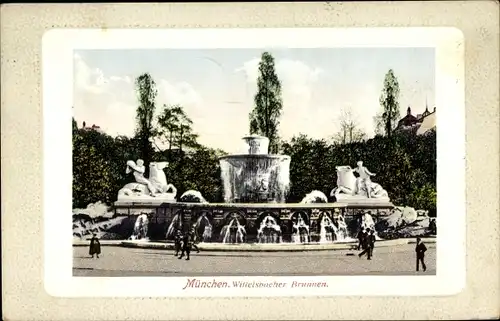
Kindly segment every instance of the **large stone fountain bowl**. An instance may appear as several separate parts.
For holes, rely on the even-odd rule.
[[[256,203],[260,202],[267,203],[284,203],[290,186],[289,173],[291,160],[290,156],[284,155],[250,154],[246,155],[230,155],[219,158],[224,196],[224,201],[228,203]]]

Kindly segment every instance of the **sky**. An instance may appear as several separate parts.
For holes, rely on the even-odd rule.
[[[96,125],[109,135],[133,135],[135,127],[135,118],[138,102],[134,86],[134,79],[144,73],[149,72],[157,84],[156,114],[160,113],[164,105],[181,104],[193,122],[193,129],[199,136],[200,144],[230,152],[240,151],[242,145],[241,137],[248,134],[249,121],[248,115],[252,108],[258,74],[258,63],[264,48],[239,49],[216,49],[80,50],[74,52],[74,97],[73,114],[80,128],[84,120],[88,126]],[[400,113],[402,118],[410,105],[414,114],[422,113],[428,104],[430,112],[434,106],[435,66],[434,48],[291,48],[286,49],[267,49],[275,58],[276,70],[282,85],[283,110],[280,120],[280,136],[287,139],[300,134],[305,134],[313,138],[331,138],[339,129],[339,118],[343,111],[350,111],[361,129],[370,137],[374,135],[373,117],[381,110],[379,99],[383,86],[384,76],[392,68],[400,84]]]

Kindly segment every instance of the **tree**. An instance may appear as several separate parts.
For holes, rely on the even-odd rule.
[[[342,111],[339,119],[340,129],[333,137],[334,142],[338,144],[347,144],[351,143],[364,141],[366,138],[366,133],[359,127],[359,123],[356,121],[351,109],[347,109]]]
[[[73,208],[85,208],[88,204],[101,201],[109,204],[116,199],[116,195],[121,184],[125,172],[123,168],[124,161],[121,159],[123,150],[118,149],[113,138],[110,136],[97,131],[77,129],[73,135]]]
[[[376,127],[376,132],[379,133],[383,132],[389,137],[391,137],[392,132],[395,127],[400,116],[399,111],[399,84],[397,79],[392,69],[390,69],[385,76],[384,83],[384,87],[379,101],[382,108],[383,108],[383,112],[376,115],[374,119]]]
[[[138,96],[139,104],[136,117],[137,121],[136,134],[140,145],[141,155],[145,163],[148,164],[151,162],[154,152],[151,141],[154,135],[153,118],[155,107],[155,102],[157,94],[156,85],[155,81],[152,78],[148,72],[138,77],[135,82],[137,95]],[[149,169],[146,165],[146,175],[148,175]]]
[[[278,134],[279,118],[281,115],[282,109],[281,84],[276,73],[274,59],[270,53],[264,52],[261,57],[259,65],[259,74],[257,82],[257,92],[254,98],[254,108],[249,116],[250,120],[250,133],[266,136],[269,140],[269,148],[271,153],[278,153],[279,136]]]
[[[76,134],[78,130],[78,126],[76,121],[75,120],[73,116],[72,121],[72,132],[74,136]]]
[[[193,122],[185,112],[182,106],[178,105],[174,105],[170,106],[164,105],[164,111],[159,115],[158,120],[159,129],[157,134],[164,143],[168,144],[169,155],[171,155],[173,147],[177,147],[180,153],[182,153],[182,147],[195,148],[199,146],[197,141],[198,135],[193,131],[192,126]]]

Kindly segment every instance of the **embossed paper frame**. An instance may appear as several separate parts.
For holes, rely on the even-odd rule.
[[[486,317],[496,316],[498,309],[498,234],[498,177],[492,178],[498,172],[498,7],[495,1],[479,1],[467,3],[457,2],[409,3],[274,4],[184,5],[72,5],[61,7],[51,5],[26,7],[12,6],[2,7],[2,146],[4,150],[2,157],[3,187],[2,192],[4,316],[11,320],[28,319],[127,319],[237,319],[314,318],[318,319],[345,318],[354,319]],[[43,235],[42,196],[42,158],[41,60],[41,38],[45,30],[56,27],[107,27],[111,26],[192,27],[207,27],[312,27],[351,27],[456,26],[464,34],[466,124],[467,228],[467,287],[454,297],[398,297],[398,293],[388,297],[369,297],[303,298],[205,299],[102,299],[90,298],[75,300],[50,297],[44,291],[42,272]],[[458,245],[442,243],[440,238],[438,247]],[[125,15],[131,23],[122,23]]]

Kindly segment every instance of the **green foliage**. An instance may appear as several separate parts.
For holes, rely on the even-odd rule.
[[[390,137],[395,127],[400,116],[399,111],[399,96],[400,90],[398,81],[392,69],[390,69],[385,76],[384,83],[384,87],[381,95],[379,101],[383,111],[375,116],[374,120],[375,122],[377,135],[378,134],[386,133],[384,134]]]
[[[430,215],[434,214],[436,210],[436,203],[437,195],[436,188],[430,184],[426,182],[423,186],[414,188],[410,193],[408,203],[414,207],[418,209],[426,209],[430,211]]]
[[[167,180],[175,186],[178,190],[178,199],[186,190],[198,190],[205,198],[211,202],[218,202],[222,200],[222,184],[218,158],[224,154],[219,151],[200,146],[194,152],[185,154],[181,157],[177,157],[171,162],[166,170]]]
[[[126,184],[134,181],[132,174],[125,174],[126,160],[135,160],[141,157],[141,143],[140,138],[131,138],[120,136],[114,138],[108,135],[92,130],[74,129],[73,136],[73,208],[85,208],[88,204],[102,201],[110,205],[115,201],[119,190]],[[173,155],[165,172],[169,183],[173,183],[178,188],[178,198],[187,190],[192,189],[200,191],[204,197],[213,202],[222,200],[220,173],[218,158],[225,154],[221,151],[215,150],[197,145],[198,147],[192,152],[188,153],[181,151]],[[165,161],[165,152],[157,151],[152,156],[153,161]]]
[[[73,208],[84,208],[90,203],[101,201],[111,205],[116,200],[117,192],[129,179],[125,173],[124,160],[135,159],[139,156],[138,142],[136,140],[124,137],[120,137],[114,138],[108,135],[92,130],[88,130],[73,128]]]
[[[271,153],[278,153],[278,147],[279,137],[278,132],[279,120],[282,110],[281,84],[276,73],[274,59],[270,53],[264,52],[261,57],[259,65],[259,74],[257,82],[257,92],[254,98],[255,107],[249,115],[250,121],[250,133],[266,136],[269,140],[269,149]]]

